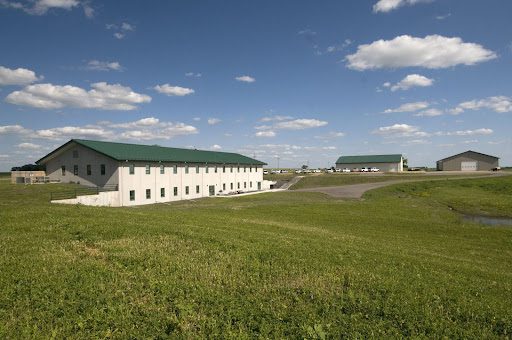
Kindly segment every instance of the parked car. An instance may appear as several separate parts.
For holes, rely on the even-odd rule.
[[[297,174],[300,174],[304,171],[300,169],[296,169],[298,170],[295,170],[296,175]]]
[[[352,171],[348,168],[345,168],[341,170],[343,171],[341,172],[345,173],[349,173]]]
[[[496,167],[491,170],[493,171],[500,171],[501,169],[501,167]]]
[[[316,169],[315,168],[314,173],[321,173],[322,171],[320,169]]]
[[[329,173],[334,173],[334,170],[332,169],[327,169],[326,172]]]
[[[369,172],[369,168],[367,167],[363,167],[362,169],[361,167],[361,172]]]
[[[268,170],[264,170],[263,173],[263,175],[268,175],[269,174]]]
[[[353,172],[360,172],[360,169],[358,168],[354,168],[350,171]]]
[[[371,167],[370,170],[370,172],[379,172],[380,170],[380,169],[375,167]]]

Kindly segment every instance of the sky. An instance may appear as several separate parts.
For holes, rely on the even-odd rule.
[[[70,139],[77,138],[235,152],[267,162],[269,167],[332,166],[340,155],[404,154],[411,166],[435,166],[435,161],[457,153],[472,150],[500,157],[501,166],[512,165],[512,22],[512,0],[381,0],[313,1],[291,0],[176,1],[18,0],[0,0],[0,171],[34,162]]]

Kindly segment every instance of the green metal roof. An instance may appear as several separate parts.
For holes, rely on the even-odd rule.
[[[373,163],[399,163],[402,158],[402,154],[391,154],[389,155],[372,155],[350,156],[342,156],[337,159],[336,164],[350,164]]]
[[[122,161],[140,161],[196,163],[233,164],[262,165],[266,165],[266,163],[235,153],[222,152],[188,149],[165,147],[154,145],[145,145],[109,142],[89,140],[73,139],[36,162],[37,163],[41,162],[67,145],[73,142],[102,154],[115,160]]]

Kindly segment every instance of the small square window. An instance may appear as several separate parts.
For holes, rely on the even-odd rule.
[[[161,188],[161,192],[160,193],[162,198],[165,197],[165,188]]]
[[[177,174],[178,170],[178,166],[176,165],[174,165],[173,168],[173,174]]]
[[[61,175],[64,176],[66,175],[66,168],[63,164],[61,167]]]
[[[151,189],[146,189],[146,199],[151,199]]]
[[[74,150],[72,154],[73,156],[73,158],[78,158],[79,156],[78,151],[76,150]]]
[[[178,187],[175,187],[174,186],[173,191],[174,196],[178,196]]]
[[[200,192],[200,186],[198,185],[196,185],[196,194],[199,194]]]
[[[131,190],[130,189],[129,194],[130,201],[135,201],[135,190]]]
[[[135,173],[135,168],[134,164],[130,164],[129,167],[129,173],[130,175],[134,175]]]
[[[88,176],[90,176],[92,172],[91,167],[91,166],[89,163],[86,167],[86,172]]]
[[[160,165],[160,174],[164,174],[165,173],[165,169],[164,165]]]
[[[73,170],[74,175],[77,176],[78,176],[78,165],[74,165]]]
[[[105,164],[101,164],[100,167],[100,173],[101,175],[105,175],[106,171],[106,167]]]
[[[185,194],[188,195],[189,195],[189,186],[186,186],[185,189]]]
[[[145,168],[145,172],[146,174],[150,174],[151,172],[151,168],[149,164],[146,164]]]

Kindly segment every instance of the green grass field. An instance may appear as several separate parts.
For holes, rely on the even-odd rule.
[[[293,190],[311,188],[333,186],[339,186],[352,184],[371,183],[401,180],[421,180],[444,179],[461,178],[465,175],[442,173],[444,174],[426,175],[423,173],[406,173],[399,174],[382,173],[376,174],[345,174],[341,173],[312,175],[306,177],[302,179],[290,188]],[[477,174],[474,173],[470,175],[471,177],[486,176],[490,174],[486,172],[485,173]]]
[[[487,226],[464,222],[456,211],[512,217],[512,176],[492,178],[399,184],[369,192],[362,201],[335,200],[319,193],[287,192],[224,199],[217,198],[130,208],[102,208],[48,204],[49,191],[67,190],[67,185],[12,185],[5,181],[0,182],[0,338],[329,338],[351,337],[510,338],[512,331],[512,228]]]

